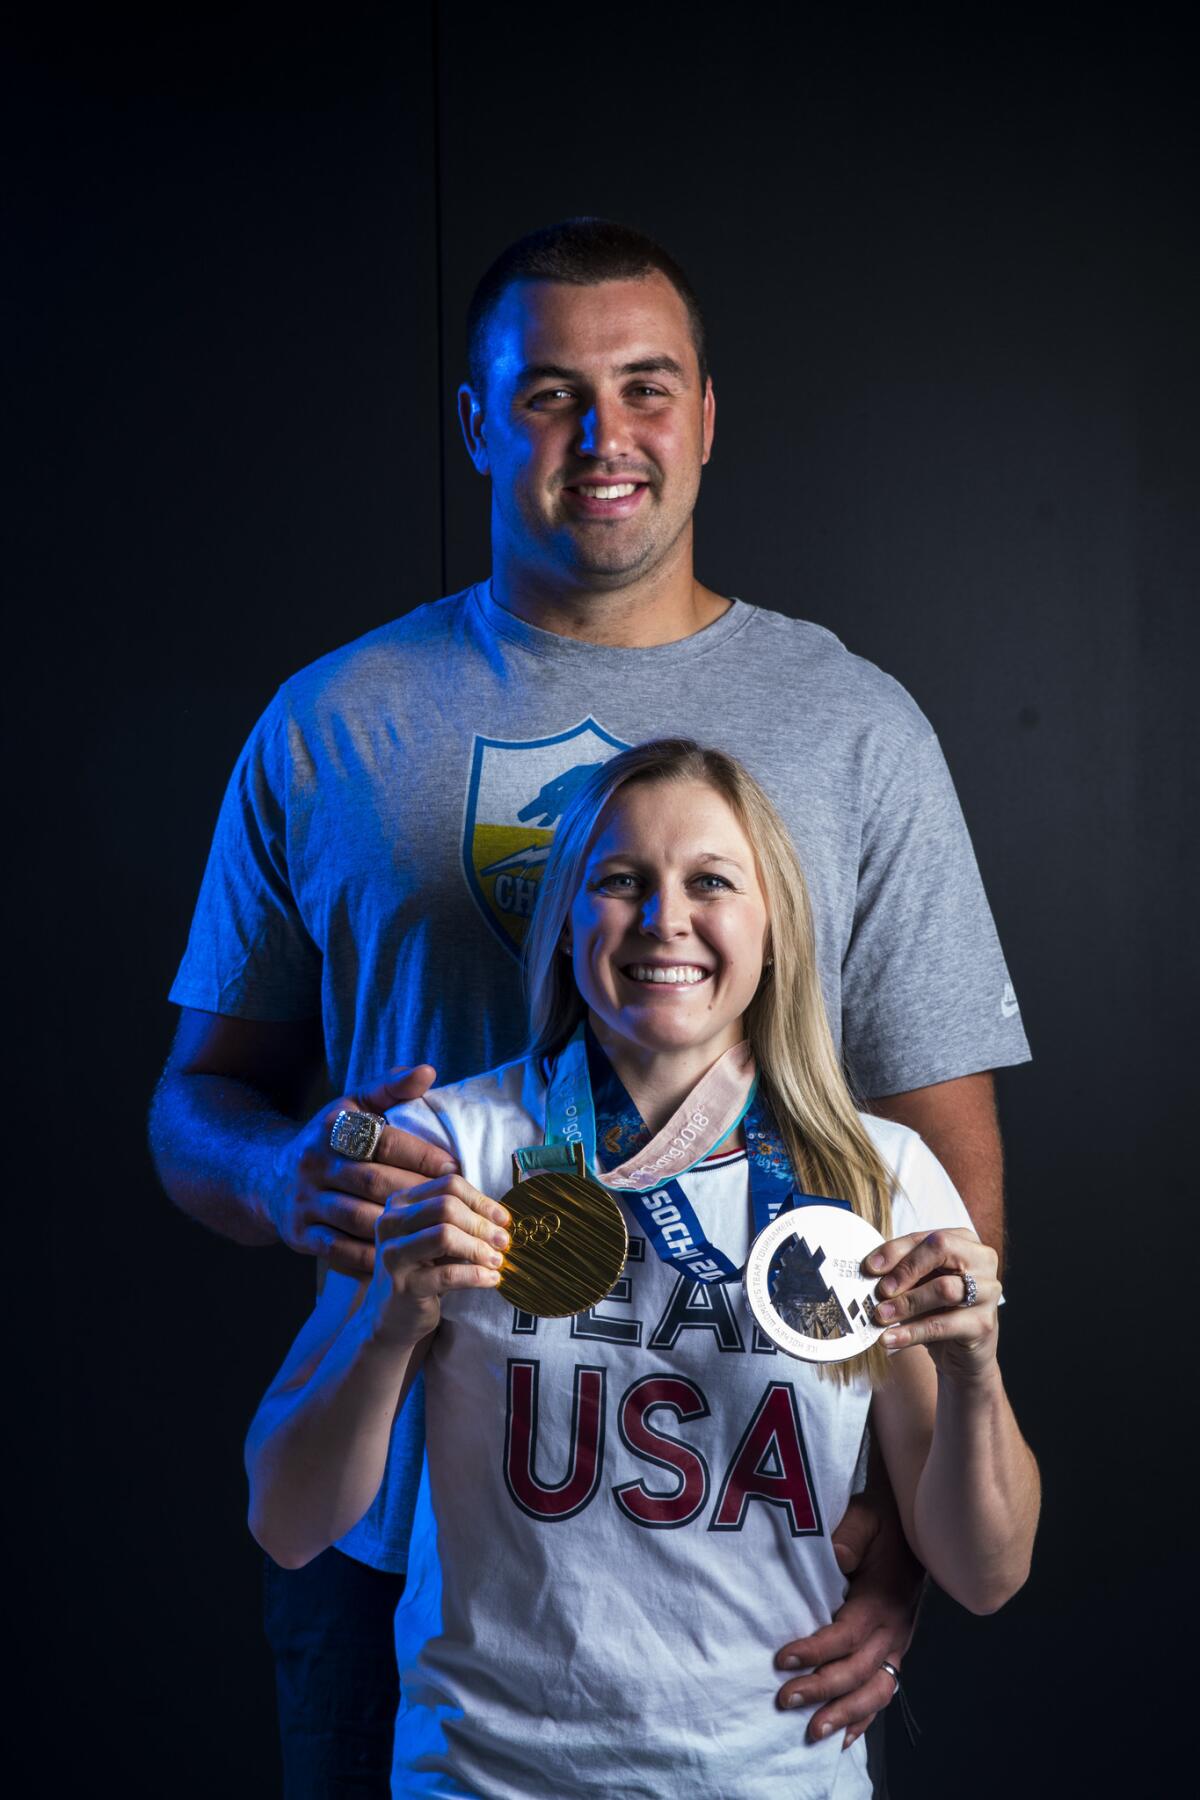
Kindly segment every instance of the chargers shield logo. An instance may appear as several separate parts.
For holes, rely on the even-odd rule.
[[[569,799],[594,768],[628,747],[589,717],[571,729],[552,737],[515,742],[475,736],[464,823],[463,860],[467,882],[489,925],[510,952],[519,956],[555,827]]]

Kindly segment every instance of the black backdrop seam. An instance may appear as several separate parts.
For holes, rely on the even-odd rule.
[[[447,563],[448,559],[447,531],[445,386],[444,251],[442,195],[443,171],[442,144],[443,114],[441,92],[440,0],[431,0],[431,36],[433,79],[434,246],[435,264],[437,413],[440,591],[444,594],[448,589]]]

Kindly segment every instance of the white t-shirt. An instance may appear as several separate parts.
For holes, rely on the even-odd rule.
[[[407,1592],[396,1619],[403,1699],[397,1730],[394,1795],[482,1795],[488,1800],[566,1800],[572,1796],[760,1800],[870,1795],[862,1740],[843,1755],[840,1733],[818,1746],[804,1741],[809,1711],[778,1712],[775,1651],[830,1619],[846,1592],[829,1540],[847,1505],[862,1450],[870,1395],[863,1380],[844,1386],[777,1352],[757,1335],[741,1284],[697,1285],[662,1263],[628,1216],[631,1250],[626,1272],[600,1307],[573,1319],[531,1320],[490,1290],[450,1295],[425,1365],[428,1484],[418,1509]],[[534,1065],[523,1061],[435,1092],[389,1117],[452,1148],[467,1179],[497,1199],[509,1189],[511,1151],[543,1139],[545,1085]],[[919,1138],[902,1126],[870,1117],[867,1127],[901,1185],[894,1202],[894,1234],[971,1223],[947,1176]],[[710,1239],[740,1266],[752,1237],[746,1160],[738,1152],[689,1173],[682,1183]]]

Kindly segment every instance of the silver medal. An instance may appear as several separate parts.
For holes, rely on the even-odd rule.
[[[840,1207],[812,1205],[782,1213],[758,1235],[751,1248],[745,1271],[745,1290],[753,1315],[766,1336],[784,1353],[809,1362],[844,1362],[870,1348],[887,1327],[875,1319],[877,1278],[863,1274],[860,1264],[885,1241],[865,1219]]]

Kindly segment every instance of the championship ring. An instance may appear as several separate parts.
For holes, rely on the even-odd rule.
[[[745,1270],[745,1288],[749,1306],[760,1328],[782,1352],[802,1360],[821,1363],[846,1361],[870,1348],[887,1327],[876,1321],[876,1278],[863,1275],[861,1262],[885,1241],[861,1216],[834,1206],[809,1205],[781,1213],[754,1239]]]
[[[383,1116],[360,1110],[340,1110],[331,1127],[329,1142],[332,1149],[351,1160],[366,1162],[372,1160],[387,1122]]]
[[[565,1317],[593,1308],[608,1294],[623,1269],[628,1253],[628,1233],[621,1207],[609,1193],[586,1174],[582,1150],[576,1145],[573,1150],[555,1149],[553,1166],[535,1167],[532,1173],[523,1172],[536,1160],[550,1161],[546,1152],[518,1152],[513,1159],[514,1186],[501,1199],[511,1216],[510,1245],[502,1266],[499,1291],[515,1308],[539,1317]]]

